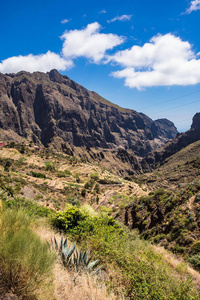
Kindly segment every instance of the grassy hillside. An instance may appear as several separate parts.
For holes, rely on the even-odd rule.
[[[133,201],[128,205],[120,217],[131,229],[138,228],[141,237],[148,239],[153,243],[159,244],[187,260],[198,270],[200,270],[200,243],[199,239],[200,223],[200,174],[199,170],[200,162],[200,140],[184,148],[180,151],[165,160],[164,163],[151,173],[144,174],[130,178],[144,188],[151,191],[148,196],[134,197]]]
[[[13,193],[13,189],[30,199],[34,200],[38,203],[56,210],[64,208],[66,203],[79,204],[87,202],[91,204],[98,209],[102,206],[110,206],[116,211],[123,207],[132,199],[134,195],[143,195],[147,193],[138,184],[124,180],[111,171],[109,171],[97,164],[87,163],[85,159],[79,158],[48,150],[39,150],[32,147],[16,145],[11,144],[11,148],[0,148],[0,187],[8,183],[5,189],[9,194]],[[113,202],[112,199],[119,199]]]
[[[97,276],[93,277],[85,271],[77,272],[76,266],[71,263],[64,267],[59,258],[59,254],[56,252],[57,261],[54,260],[56,250],[45,248],[50,258],[45,259],[53,271],[47,277],[44,269],[42,285],[34,287],[39,278],[32,271],[27,273],[27,267],[34,264],[27,258],[31,258],[25,251],[19,252],[20,269],[18,266],[18,278],[24,274],[27,281],[20,283],[26,285],[31,279],[34,288],[30,289],[17,288],[14,281],[12,286],[6,287],[1,284],[0,295],[10,292],[20,295],[24,294],[37,299],[74,299],[81,296],[82,299],[199,299],[199,293],[200,275],[189,267],[184,261],[176,258],[164,249],[151,244],[159,242],[164,246],[180,254],[198,269],[198,244],[196,240],[199,230],[198,215],[198,199],[199,184],[189,185],[179,195],[174,191],[167,192],[163,191],[152,193],[145,187],[141,187],[136,183],[124,180],[112,173],[96,165],[87,163],[75,157],[49,151],[42,151],[21,144],[11,148],[1,148],[0,153],[0,196],[2,209],[0,226],[1,232],[0,238],[1,248],[1,269],[5,269],[4,262],[8,265],[11,258],[7,249],[12,252],[14,245],[11,240],[5,243],[6,235],[10,236],[5,229],[11,227],[13,240],[20,243],[20,239],[30,247],[32,239],[38,243],[36,257],[40,261],[42,253],[39,248],[44,246],[42,240],[48,240],[50,244],[55,235],[59,242],[62,236],[67,236],[72,243],[76,242],[76,248],[93,252],[92,261],[100,260],[99,265],[103,267]],[[113,217],[123,218],[124,209],[128,206],[136,208],[137,221],[133,227],[127,220],[127,225],[138,229],[131,231]],[[155,222],[154,226],[149,226],[150,217],[155,216],[158,211],[163,212],[163,219]],[[151,237],[151,242],[141,239],[138,233],[142,233],[145,238]],[[168,232],[165,237],[161,231],[165,227]],[[179,244],[183,236],[185,243],[184,247]],[[12,221],[12,226],[8,225],[9,220],[17,220],[18,217],[20,221]],[[1,280],[7,280],[6,273]],[[176,251],[182,247],[185,251]],[[24,232],[24,224],[27,224]]]
[[[131,232],[119,224],[111,217],[104,213],[99,214],[87,206],[79,208],[69,205],[64,211],[55,213],[53,218],[48,219],[54,226],[54,228],[63,229],[62,235],[67,234],[71,241],[77,241],[77,246],[93,252],[93,260],[99,259],[103,270],[94,278],[84,272],[76,271],[73,264],[63,267],[61,263],[57,262],[51,277],[51,281],[47,281],[48,277],[43,277],[43,284],[38,291],[38,287],[24,292],[23,286],[19,287],[12,281],[11,289],[1,289],[1,294],[8,292],[16,293],[18,296],[23,295],[30,295],[34,292],[36,299],[45,299],[43,295],[50,297],[56,296],[56,299],[74,299],[73,297],[80,288],[84,281],[87,282],[87,286],[86,291],[82,291],[83,299],[116,299],[163,299],[199,299],[199,294],[198,287],[199,279],[197,274],[192,273],[185,263],[179,261],[176,265],[170,261],[166,261],[166,256],[156,250],[147,242],[140,240],[136,232]],[[21,252],[22,246],[21,239],[26,243],[33,246],[30,233],[26,234],[23,229],[24,220],[28,218],[29,209],[27,207],[24,212],[7,209],[1,215],[1,224],[6,225],[2,228],[10,228],[7,226],[8,220],[12,221],[18,216],[22,216],[19,221],[12,222],[14,244],[9,237],[9,244],[5,243],[5,239],[1,235],[0,240],[2,246],[1,249],[4,255],[3,261],[16,258],[19,252],[21,259],[20,269],[17,268],[19,277],[25,275],[27,262],[35,269],[35,259],[40,262],[44,261],[39,246],[34,246],[34,254],[36,250],[36,255],[32,256],[26,251]],[[55,233],[51,229],[50,233],[44,222],[38,220],[37,213],[31,212],[32,216],[32,229],[44,238],[44,236],[49,240],[54,237]],[[33,283],[42,278],[36,272],[36,277],[31,270],[31,275],[34,279]],[[9,253],[20,244],[20,248],[18,252],[14,251],[12,256]],[[46,257],[45,262],[51,264],[52,258]],[[69,292],[69,283],[72,290],[68,296],[67,291]],[[61,282],[64,278],[69,278],[69,281]],[[95,296],[94,293],[95,285],[97,291]],[[2,202],[6,207],[6,199]],[[25,286],[30,286],[25,281]],[[31,258],[30,264],[27,258]],[[63,289],[59,292],[59,286]],[[33,225],[33,222],[40,225]],[[5,250],[9,247],[9,252]],[[48,284],[48,293],[46,288]],[[26,230],[29,230],[26,225]],[[17,261],[19,265],[19,259]]]

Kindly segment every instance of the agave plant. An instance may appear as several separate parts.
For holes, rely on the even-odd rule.
[[[86,252],[85,250],[78,249],[77,251],[77,248],[74,256],[73,259],[73,264],[75,267],[77,272],[79,272],[82,270],[84,270],[89,273],[92,273],[92,275],[96,274],[101,270],[103,266],[101,266],[96,269],[95,269],[97,266],[99,262],[99,260],[91,261],[91,260],[93,256],[94,255],[90,255],[90,251]]]
[[[51,239],[51,244],[48,243],[51,249],[55,249],[58,253],[62,260],[62,262],[65,267],[70,268],[74,267],[77,272],[81,272],[84,271],[91,274],[92,275],[98,274],[98,273],[103,267],[104,266],[100,266],[96,269],[94,269],[98,266],[99,260],[91,261],[93,256],[94,255],[90,255],[90,251],[87,251],[76,248],[76,243],[75,243],[71,246],[68,242],[68,238],[63,239],[63,237],[62,237],[59,245],[58,241],[54,236],[54,239]]]

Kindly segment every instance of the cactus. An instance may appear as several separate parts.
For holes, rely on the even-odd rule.
[[[63,265],[68,268],[76,268],[74,269],[78,272],[82,272],[83,271],[87,273],[91,273],[93,275],[98,274],[98,272],[104,267],[102,266],[101,266],[96,269],[94,269],[98,266],[99,260],[91,261],[93,255],[90,255],[90,251],[81,250],[76,248],[76,243],[74,243],[71,247],[68,243],[68,242],[67,238],[63,239],[63,237],[62,237],[59,245],[58,241],[54,236],[54,239],[51,239],[51,244],[48,243],[50,249],[55,249],[58,253],[62,260]]]

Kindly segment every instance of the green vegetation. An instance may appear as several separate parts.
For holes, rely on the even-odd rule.
[[[96,181],[99,179],[99,176],[97,172],[94,173],[89,176]]]
[[[53,163],[51,162],[46,162],[45,165],[46,171],[56,172],[55,171],[56,169]]]
[[[101,184],[121,184],[121,182],[117,180],[114,180],[106,177],[102,179],[100,179],[97,181]]]
[[[87,277],[91,270],[98,270],[97,262],[104,267],[104,271],[100,270],[100,275],[97,279],[104,277],[103,283],[121,299],[123,294],[126,300],[145,299],[149,300],[160,299],[196,300],[200,297],[198,287],[194,285],[184,262],[175,266],[167,260],[163,253],[159,254],[159,248],[150,244],[158,244],[172,251],[183,258],[198,270],[200,270],[200,242],[199,238],[200,222],[200,184],[197,180],[189,183],[179,184],[179,188],[168,191],[162,188],[157,189],[146,196],[138,197],[134,195],[134,184],[125,180],[122,182],[118,177],[102,171],[98,166],[81,165],[81,159],[45,150],[41,151],[18,146],[19,151],[6,149],[10,151],[7,158],[0,158],[0,201],[3,207],[3,211],[0,215],[0,230],[1,230],[3,215],[9,212],[23,216],[28,231],[26,235],[22,229],[15,239],[17,248],[18,242],[26,248],[22,232],[27,237],[29,232],[32,241],[32,223],[52,224],[55,230],[56,238],[53,242],[53,248],[62,246],[62,251],[56,250],[62,264],[62,270],[69,273],[75,285],[86,271]],[[38,283],[34,272],[28,273],[31,268],[28,263],[27,254],[22,251],[24,257],[18,271],[17,277],[21,286],[13,281],[15,286],[12,290],[22,297],[22,289],[28,298],[34,291]],[[62,240],[58,246],[58,232],[66,235],[72,244],[67,244]],[[1,265],[0,272],[7,281],[6,271],[8,266]],[[132,231],[117,221],[116,216],[120,220],[125,219]],[[90,206],[83,203],[89,203],[98,208],[99,212],[95,212]],[[0,248],[6,236],[5,231],[0,238]],[[149,181],[155,179],[160,173],[149,176]],[[10,258],[14,257],[15,246],[12,242],[10,249],[14,249]],[[3,280],[3,291],[10,291]],[[51,263],[53,260],[52,255],[47,248]],[[195,159],[194,163],[197,168],[200,163]],[[49,180],[36,180],[30,176]],[[92,269],[88,268],[90,263],[95,263]],[[46,271],[39,278],[46,278]],[[41,158],[50,161],[45,164]],[[40,257],[37,250],[34,255]],[[80,274],[76,282],[76,274]],[[50,286],[52,290],[53,285],[51,280]],[[36,261],[33,266],[38,266]],[[1,270],[5,270],[5,275]],[[25,152],[21,155],[21,151]],[[112,189],[109,185],[113,185]]]
[[[169,249],[175,253],[183,255],[196,268],[198,264],[191,258],[192,255],[200,253],[200,242],[194,240],[199,238],[200,222],[200,204],[198,198],[200,187],[200,183],[197,181],[188,184],[183,188],[178,191],[166,191],[162,188],[148,194],[148,196],[144,196],[139,198],[135,198],[129,208],[134,216],[134,221],[131,228],[137,228],[143,238],[148,239],[155,243],[159,243],[166,248]],[[194,260],[197,261],[197,256]]]
[[[46,178],[46,175],[42,173],[38,172],[31,171],[29,174],[34,177],[41,178]]]
[[[128,299],[199,299],[198,291],[193,286],[190,277],[185,274],[173,274],[172,268],[165,261],[162,255],[156,254],[149,243],[141,240],[135,232],[130,232],[119,224],[114,218],[104,213],[96,213],[89,206],[79,208],[68,205],[66,210],[56,213],[52,220],[55,227],[67,233],[71,240],[76,240],[84,248],[90,248],[93,252],[95,257],[101,261],[109,274],[116,273],[108,283],[109,286],[116,289],[116,293],[121,292],[118,290],[124,290],[125,294]]]
[[[101,270],[103,266],[101,266],[96,269],[95,269],[97,266],[100,260],[92,261],[91,262],[93,255],[90,254],[90,251],[87,251],[76,248],[76,244],[70,245],[67,238],[63,239],[63,237],[62,237],[59,245],[58,241],[54,236],[54,240],[51,239],[51,243],[50,248],[52,248],[56,250],[61,259],[64,266],[65,267],[69,269],[73,269],[77,272],[79,273],[83,272],[90,273],[93,275],[97,274]]]
[[[39,288],[44,280],[49,276],[55,260],[55,255],[49,251],[46,243],[42,243],[39,237],[33,233],[30,227],[31,219],[26,214],[21,211],[17,211],[8,209],[0,212],[0,274],[1,272],[0,281],[0,295],[11,292],[18,296],[23,297],[21,298],[29,297]]]
[[[6,208],[18,209],[22,210],[29,215],[34,216],[45,217],[49,217],[55,214],[55,211],[46,207],[37,204],[37,202],[29,200],[24,197],[15,195],[13,196],[10,195],[6,192],[1,189],[0,190],[0,198],[2,201],[3,206]]]
[[[71,175],[70,171],[66,170],[64,171],[59,171],[57,172],[57,176],[61,178],[62,177],[69,177]]]
[[[192,255],[187,258],[189,259],[187,259],[190,264],[196,269],[200,272],[200,254],[195,254],[197,255]]]

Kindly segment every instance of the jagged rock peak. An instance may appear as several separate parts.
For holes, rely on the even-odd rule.
[[[61,74],[55,69],[52,69],[49,73],[49,77],[51,81],[61,83],[63,82],[63,78]]]
[[[193,123],[192,121],[191,129],[200,129],[200,113],[196,113],[193,118]]]

